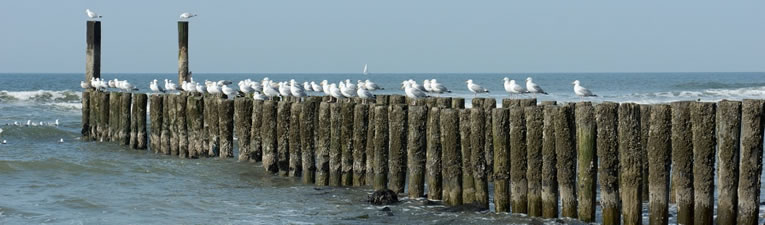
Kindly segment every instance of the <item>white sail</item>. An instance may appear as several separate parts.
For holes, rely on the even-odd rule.
[[[368,68],[366,63],[363,68],[363,74],[366,75],[368,74]]]

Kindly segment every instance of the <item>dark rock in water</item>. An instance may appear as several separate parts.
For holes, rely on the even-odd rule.
[[[530,224],[533,225],[544,225],[544,221],[543,221],[539,218],[532,218]]]
[[[389,212],[392,210],[388,207],[385,207],[383,208],[379,211]]]
[[[389,216],[393,216],[395,215],[391,212],[386,212],[386,215]]]
[[[376,205],[387,205],[395,203],[399,202],[398,201],[398,197],[396,193],[392,191],[387,189],[382,189],[384,190],[379,190],[374,192],[369,198],[368,200],[371,204]]]

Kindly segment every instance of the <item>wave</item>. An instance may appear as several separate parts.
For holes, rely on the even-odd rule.
[[[681,89],[734,89],[745,88],[760,87],[765,86],[765,83],[732,83],[710,82],[697,82],[688,82],[684,83],[676,84],[671,87]]]
[[[39,103],[75,103],[81,101],[81,92],[77,91],[66,90],[60,91],[45,90],[25,91],[8,91],[4,90],[0,92],[0,103],[28,102]]]

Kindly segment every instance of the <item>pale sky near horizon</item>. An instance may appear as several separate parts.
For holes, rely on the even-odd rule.
[[[765,1],[724,1],[702,0],[654,1],[507,1],[497,0],[475,1],[400,0],[370,1],[346,0],[242,1],[167,0],[159,1],[107,1],[5,0],[0,3],[0,72],[84,72],[86,7],[102,14],[102,73],[127,72],[177,73],[177,37],[176,22],[179,14],[186,11],[200,14],[190,23],[190,67],[193,72],[283,73],[358,73],[366,62],[374,73],[506,72],[765,72]]]

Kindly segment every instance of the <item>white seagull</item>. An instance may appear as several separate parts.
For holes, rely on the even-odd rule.
[[[375,95],[370,92],[370,91],[366,89],[365,85],[363,86],[359,85],[359,86],[357,90],[357,95],[361,98],[363,102],[361,103],[366,103],[368,99],[373,98],[375,98]]]
[[[526,88],[529,93],[539,94],[543,94],[547,95],[548,93],[545,92],[540,86],[533,82],[532,78],[531,77],[527,77],[526,82]]]
[[[177,89],[177,84],[176,84],[171,81],[167,79],[165,79],[165,90],[170,91],[176,91]]]
[[[446,88],[443,84],[439,83],[438,83],[436,79],[431,79],[430,82],[431,91],[434,93],[441,94],[446,92],[447,93],[451,93],[451,91]]]
[[[224,85],[221,86],[221,90],[227,97],[236,96],[237,92],[236,90],[224,84]]]
[[[150,83],[150,90],[152,90],[154,92],[160,92],[164,93],[164,91],[157,83],[157,79],[155,79],[151,82]]]
[[[336,99],[336,101],[345,97],[341,91],[337,86],[337,84],[333,83],[329,85],[329,89],[330,95]],[[342,81],[341,84],[342,86]],[[331,102],[331,99],[330,100]]]
[[[95,12],[89,9],[86,9],[86,13],[89,18],[92,19],[102,18],[103,17],[99,15]]]
[[[475,96],[479,93],[488,93],[489,91],[489,90],[484,88],[477,84],[473,83],[472,79],[470,79],[466,81],[467,87],[470,91],[474,93],[474,97]]]
[[[195,17],[198,15],[196,14],[192,14],[188,12],[183,12],[185,13],[180,14],[180,19],[183,20],[188,20],[190,18]]]
[[[427,94],[423,91],[419,89],[413,87],[413,82],[409,81],[410,82],[406,81],[404,83],[404,87],[406,96],[410,98],[415,99],[426,97],[427,97]],[[415,104],[415,101],[412,101],[412,104]]]
[[[598,95],[595,95],[589,90],[588,89],[581,86],[580,87],[580,82],[579,80],[575,80],[572,84],[574,85],[574,91],[577,96],[584,97],[595,97]]]
[[[305,91],[302,86],[296,83],[294,79],[292,81],[291,79],[290,91],[293,96],[301,98],[307,96],[306,92]]]
[[[380,87],[375,83],[370,81],[371,80],[367,80],[369,79],[365,80],[365,87],[366,89],[371,91],[378,90],[382,90],[384,89]]]
[[[86,89],[87,89],[91,88],[91,86],[90,82],[86,81],[81,81],[80,86],[81,84],[81,88]]]

